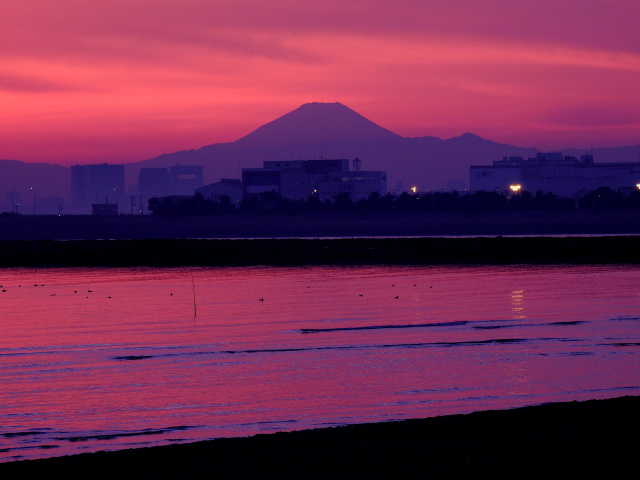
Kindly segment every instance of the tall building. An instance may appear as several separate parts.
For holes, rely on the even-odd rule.
[[[283,199],[300,200],[315,196],[322,201],[331,200],[337,195],[348,193],[354,202],[370,196],[374,191],[384,196],[387,192],[387,176],[385,171],[360,171],[360,159],[353,160],[354,170],[349,170],[349,159],[326,159],[322,160],[270,161],[263,162],[263,168],[248,168],[242,169],[243,194],[245,198],[265,192],[274,191]]]
[[[203,186],[203,166],[176,165],[169,168],[169,195],[193,195],[195,190]]]
[[[524,159],[523,157],[505,157],[489,166],[470,166],[470,191],[482,191],[505,192],[522,190],[534,193],[539,190],[548,193],[553,193],[562,197],[576,197],[600,187],[608,187],[614,190],[629,190],[637,188],[640,183],[640,162],[594,163],[593,155],[583,155],[580,159],[570,156],[564,156],[560,152],[538,153],[535,158]]]
[[[169,195],[169,174],[166,168],[141,168],[138,174],[138,187],[137,191],[138,195],[148,200],[149,199],[155,197],[160,197]]]
[[[72,209],[72,213],[81,214],[87,214],[92,213],[92,204],[114,204],[118,205],[125,200],[125,172],[124,165],[104,164],[94,165],[77,165],[71,167]]]
[[[176,195],[186,195],[190,196],[194,194],[195,190],[203,186],[203,166],[190,166],[176,165],[168,168],[141,168],[138,175],[138,187],[137,194],[147,200],[154,197],[160,197]]]

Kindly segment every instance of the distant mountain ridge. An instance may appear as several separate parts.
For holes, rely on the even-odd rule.
[[[420,190],[463,189],[468,185],[469,166],[488,164],[505,156],[532,157],[539,151],[535,148],[526,148],[490,141],[469,132],[446,140],[431,136],[419,137],[403,137],[374,123],[341,103],[314,103],[306,104],[258,128],[251,133],[233,142],[209,145],[198,149],[168,154],[127,166],[130,181],[135,183],[135,177],[140,167],[174,165],[178,163],[205,165],[205,182],[211,183],[223,178],[241,178],[241,168],[259,167],[267,160],[335,158],[361,158],[363,170],[387,170],[389,191],[406,189],[415,185]],[[596,162],[637,161],[640,153],[640,145],[634,146],[593,150]],[[589,152],[589,149],[564,149],[565,155],[578,155]]]
[[[60,200],[66,200],[70,198],[71,183],[70,168],[46,163],[29,163],[13,160],[0,160],[0,212],[15,210],[12,205],[19,204],[17,211],[21,213],[29,213],[33,211],[33,201],[35,197],[37,208],[36,212],[45,213],[59,213]]]
[[[316,103],[306,104],[260,127],[251,133],[234,142],[235,146],[242,148],[253,147],[271,147],[292,144],[307,143],[318,144],[340,140],[358,139],[362,140],[391,139],[398,139],[403,138],[367,119],[353,110],[339,103]]]
[[[213,183],[222,178],[241,178],[241,168],[260,167],[263,161],[273,160],[333,158],[361,158],[363,170],[383,170],[388,172],[388,187],[391,192],[399,192],[415,186],[421,191],[447,189],[463,190],[469,183],[469,165],[486,165],[505,156],[535,157],[537,149],[497,143],[468,132],[446,140],[431,136],[407,138],[378,125],[341,103],[315,103],[306,104],[262,126],[234,142],[213,144],[196,149],[164,154],[157,157],[125,165],[127,186],[136,186],[140,167],[167,167],[175,164],[204,166],[205,183]],[[66,199],[70,197],[70,168],[47,164],[29,164],[17,161],[0,160],[0,192],[5,200],[16,189],[27,191],[36,183],[38,195],[60,196]],[[640,145],[613,148],[589,149],[562,149],[563,154],[578,156],[584,153],[593,153],[596,162],[621,162],[640,161]]]
[[[333,158],[361,158],[363,169],[388,171],[389,190],[400,190],[416,185],[421,190],[446,188],[452,186],[463,190],[468,182],[468,165],[490,162],[505,155],[530,155],[535,153],[535,149],[498,144],[469,133],[446,140],[435,137],[406,138],[378,125],[341,103],[314,103],[305,104],[290,112],[260,127],[251,133],[233,142],[209,145],[198,149],[168,154],[127,166],[129,179],[133,184],[139,168],[180,164],[195,164],[204,165],[206,182],[211,183],[222,178],[240,178],[241,168],[258,167],[266,160]]]

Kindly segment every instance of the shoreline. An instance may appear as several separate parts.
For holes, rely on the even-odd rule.
[[[9,479],[17,476],[56,479],[94,478],[147,479],[253,478],[266,475],[276,478],[523,478],[568,478],[599,475],[617,477],[634,470],[638,439],[640,396],[626,396],[611,399],[555,403],[504,410],[481,411],[468,414],[258,435],[244,438],[228,438],[185,444],[95,453],[35,460],[14,461],[0,464],[0,473]]]
[[[534,237],[432,237],[301,239],[289,238],[223,239],[210,240],[176,239],[93,240],[67,240],[0,241],[0,268],[23,267],[117,267],[140,266],[167,267],[192,266],[259,266],[354,265],[466,265],[553,264],[640,264],[640,238],[634,235],[582,237],[562,236]]]
[[[518,264],[640,264],[640,210],[600,210],[544,211],[479,212],[367,213],[362,212],[289,214],[272,212],[257,214],[242,213],[170,218],[165,217],[123,215],[110,217],[88,216],[0,216],[0,268],[26,266],[150,266],[345,265],[387,264],[410,265]]]
[[[176,217],[120,215],[116,216],[0,216],[0,240],[79,240],[102,239],[249,238],[316,238],[359,237],[408,237],[530,235],[573,235],[640,234],[640,210],[596,210],[550,211],[533,210],[494,212],[423,212],[409,213],[389,212],[367,213],[363,212],[290,214],[273,212],[224,214]]]

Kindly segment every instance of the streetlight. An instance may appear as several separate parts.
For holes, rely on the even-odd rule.
[[[14,195],[17,191],[18,190],[14,187],[12,190],[12,195],[11,199],[12,203],[12,211],[15,213],[17,213],[17,205],[18,205],[15,199],[15,195]]]
[[[113,189],[116,193],[116,215],[119,211],[119,193],[117,188],[113,188]]]
[[[35,217],[36,211],[36,203],[35,199],[36,195],[35,196],[35,191],[34,187],[30,187],[33,193],[33,214]]]

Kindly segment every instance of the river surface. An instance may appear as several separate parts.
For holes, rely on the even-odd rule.
[[[640,394],[640,267],[602,266],[415,267],[369,266],[364,267],[227,268],[1,269],[0,279],[0,461],[45,457],[349,424],[417,418],[562,401]]]

